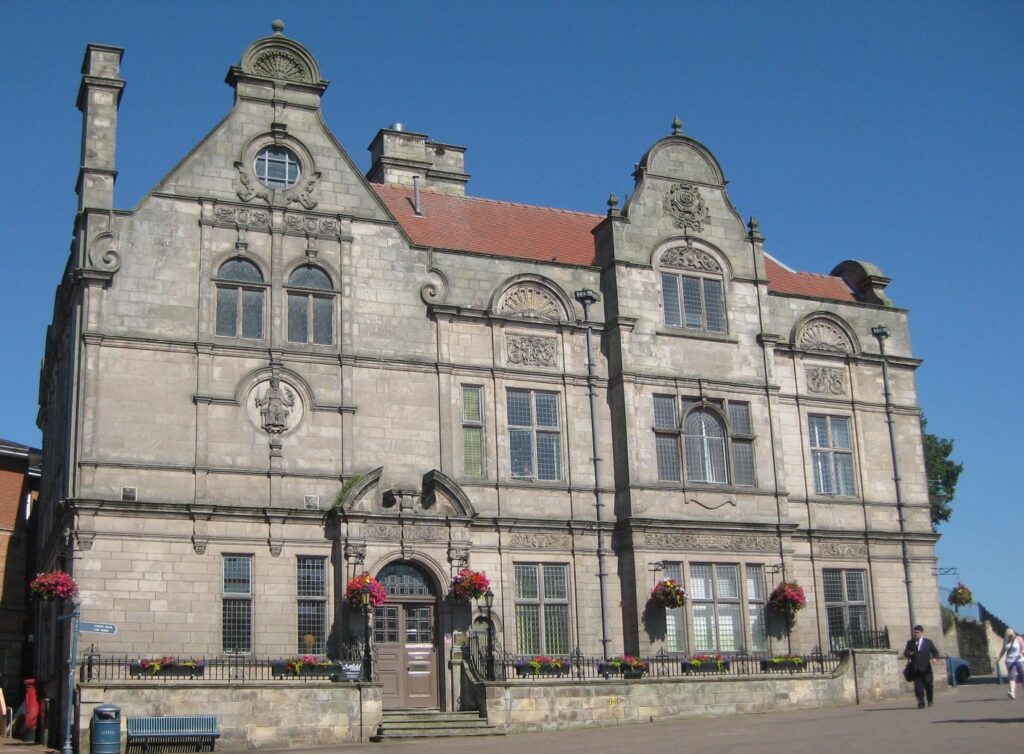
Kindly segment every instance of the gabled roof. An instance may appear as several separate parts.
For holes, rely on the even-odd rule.
[[[421,217],[414,214],[414,189],[405,186],[373,183],[372,187],[414,243],[422,246],[576,265],[594,265],[596,252],[592,230],[606,218],[601,215],[446,194],[428,190],[420,190]],[[766,255],[765,260],[769,292],[845,301],[857,301],[855,294],[841,278],[793,271]]]

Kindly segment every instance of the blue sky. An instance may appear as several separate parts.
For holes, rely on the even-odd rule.
[[[129,209],[230,109],[232,92],[222,79],[250,42],[270,33],[270,20],[283,16],[287,34],[310,48],[331,84],[323,101],[326,121],[359,166],[368,168],[367,146],[378,129],[398,121],[437,140],[465,146],[472,195],[601,213],[609,193],[629,194],[633,166],[679,115],[686,133],[708,145],[724,167],[731,198],[743,216],[757,215],[770,253],[796,269],[824,273],[848,257],[871,260],[894,280],[887,290],[897,305],[910,309],[920,397],[932,431],[957,441],[954,457],[966,465],[938,550],[942,567],[954,567],[990,610],[1024,630],[1024,530],[1016,468],[1024,459],[1016,427],[1022,425],[1019,310],[1024,113],[1024,4],[1017,2],[434,2],[31,2],[15,0],[4,5],[10,66],[1,84],[9,139],[3,162],[9,175],[0,188],[6,274],[0,277],[0,319],[5,353],[0,408],[0,437],[36,446],[37,375],[54,292],[65,263],[74,217],[81,120],[75,104],[84,45],[92,41],[126,48],[121,75],[127,82],[119,118],[116,206]]]

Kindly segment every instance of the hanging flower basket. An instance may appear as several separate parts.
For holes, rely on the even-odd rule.
[[[801,610],[806,604],[806,597],[804,588],[794,581],[780,583],[772,592],[768,600],[769,605],[780,612],[791,614]]]
[[[387,597],[387,591],[383,584],[366,572],[352,578],[346,583],[345,598],[348,603],[355,607],[361,607],[368,604],[377,607],[383,604]]]
[[[951,591],[948,598],[949,604],[955,607],[960,607],[969,605],[974,603],[973,595],[970,589],[962,583],[958,583]]]
[[[62,571],[54,571],[43,574],[38,574],[29,585],[33,597],[45,602],[50,600],[74,597],[79,593],[78,585],[70,575]]]
[[[670,609],[681,608],[685,603],[686,596],[685,591],[679,583],[673,579],[666,579],[656,583],[650,594],[649,598],[650,602],[659,607]]]
[[[485,573],[463,568],[452,578],[452,592],[457,599],[464,600],[479,599],[483,597],[490,586],[490,582]]]

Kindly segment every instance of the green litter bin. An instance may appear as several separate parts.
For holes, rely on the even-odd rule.
[[[120,754],[121,712],[119,707],[105,703],[94,708],[90,728],[90,754]]]

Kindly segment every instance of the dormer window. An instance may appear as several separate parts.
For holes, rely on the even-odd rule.
[[[297,183],[301,174],[301,164],[297,156],[290,150],[284,147],[276,146],[271,146],[260,149],[255,158],[253,168],[255,175],[262,184],[272,189],[289,189]]]

